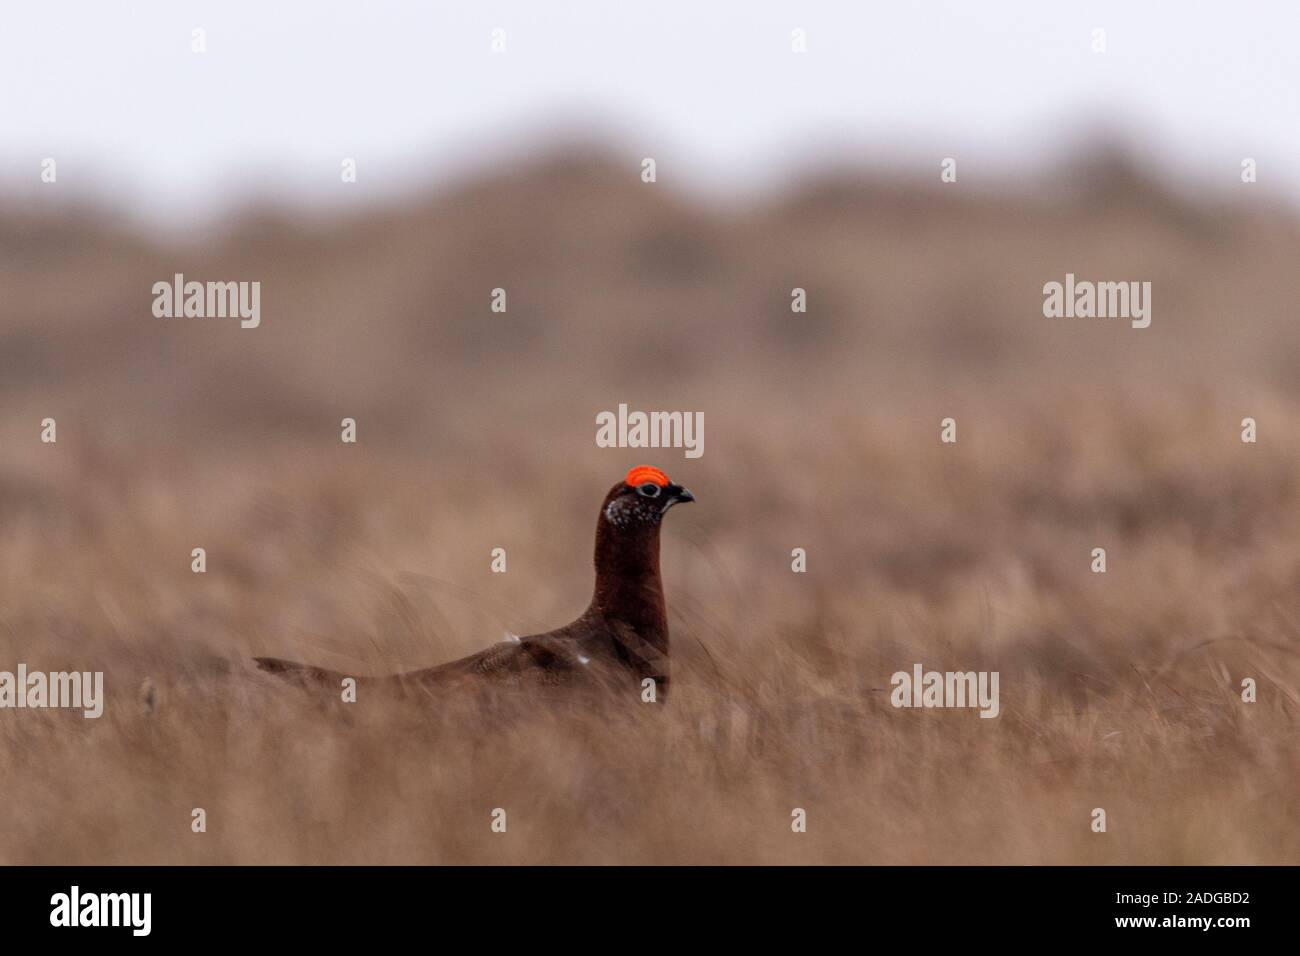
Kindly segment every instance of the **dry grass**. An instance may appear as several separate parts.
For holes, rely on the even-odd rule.
[[[312,231],[275,217],[250,222],[219,246],[170,250],[86,221],[1,220],[0,402],[0,667],[104,669],[110,701],[102,720],[55,712],[0,711],[5,793],[0,862],[1300,863],[1300,555],[1300,395],[1295,222],[1262,208],[1189,206],[1113,171],[1060,203],[1012,193],[951,199],[927,186],[832,179],[759,208],[721,212],[643,188],[615,166],[566,160],[474,181],[426,203]],[[323,706],[250,670],[247,658],[263,652],[373,673],[425,665],[571,619],[587,601],[596,504],[615,476],[647,456],[698,495],[666,523],[663,554],[676,658],[669,704],[601,714],[562,708],[484,710],[476,704]],[[1040,287],[1065,273],[1155,281],[1153,328],[1042,319]],[[262,329],[149,317],[149,284],[172,273],[263,281]],[[705,457],[596,450],[594,414],[618,404],[706,412]],[[888,675],[919,661],[932,668],[1000,670],[1002,716],[889,707]],[[500,284],[512,297],[506,317],[487,313],[488,290]],[[146,676],[158,684],[159,709],[146,716],[137,690]],[[810,289],[811,315],[789,315],[791,286]],[[337,442],[342,415],[359,419],[360,445]],[[939,445],[938,420],[958,418],[959,444]],[[59,419],[57,446],[36,441],[45,414]],[[1242,416],[1260,420],[1259,444],[1237,440]],[[1089,550],[1107,546],[1110,572],[1090,574]],[[1106,807],[1111,832],[1089,833],[1089,811]],[[508,834],[488,832],[493,807],[508,809]],[[508,550],[509,573],[490,574],[489,551]],[[1260,702],[1241,704],[1238,683],[1257,678]],[[208,574],[189,573],[194,546],[208,549]],[[808,574],[789,572],[794,546],[809,550]],[[789,832],[794,806],[808,809],[809,833]],[[208,833],[190,833],[191,808],[207,809]]]

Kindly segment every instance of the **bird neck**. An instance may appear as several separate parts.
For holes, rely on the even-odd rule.
[[[644,640],[663,652],[667,651],[667,617],[659,563],[659,525],[619,529],[602,519],[597,530],[595,553],[596,580],[591,610],[610,620],[627,624]]]

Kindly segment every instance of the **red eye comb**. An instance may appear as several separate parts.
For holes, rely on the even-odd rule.
[[[648,482],[663,487],[670,483],[668,477],[661,471],[654,467],[642,465],[634,467],[628,472],[625,480],[627,485],[634,487]]]

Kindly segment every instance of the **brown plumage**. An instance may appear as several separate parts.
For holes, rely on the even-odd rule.
[[[455,661],[417,671],[377,678],[357,678],[359,684],[403,690],[439,691],[461,685],[533,686],[560,685],[602,687],[617,693],[640,694],[646,677],[655,681],[658,700],[666,693],[669,676],[669,641],[667,615],[659,564],[659,531],[664,514],[677,503],[694,501],[691,493],[654,468],[639,465],[607,493],[598,516],[594,558],[596,577],[593,597],[587,610],[572,623],[552,631],[516,638]],[[263,670],[300,685],[339,687],[346,674],[294,662],[260,656],[255,662]]]

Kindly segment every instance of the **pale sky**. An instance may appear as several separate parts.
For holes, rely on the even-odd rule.
[[[1065,154],[1094,122],[1110,123],[1144,146],[1151,159],[1232,186],[1244,156],[1257,158],[1261,185],[1300,198],[1300,10],[1291,2],[1047,2],[1043,0],[981,0],[977,2],[760,2],[561,0],[439,2],[435,0],[257,0],[11,3],[0,14],[0,189],[40,199],[40,160],[56,158],[60,188],[97,192],[149,218],[220,210],[241,197],[259,193],[305,201],[352,201],[402,189],[416,179],[436,182],[485,160],[505,161],[564,125],[589,124],[630,155],[657,157],[660,182],[677,180],[722,194],[767,185],[832,154],[867,163],[932,162],[953,155],[964,178],[1007,173]],[[360,182],[348,194],[338,180],[342,157],[357,158]],[[791,53],[791,30],[806,29],[808,53]],[[193,29],[206,30],[207,53],[191,52]],[[493,28],[505,30],[506,53],[490,52]],[[1091,52],[1093,28],[1105,29],[1106,53]]]

